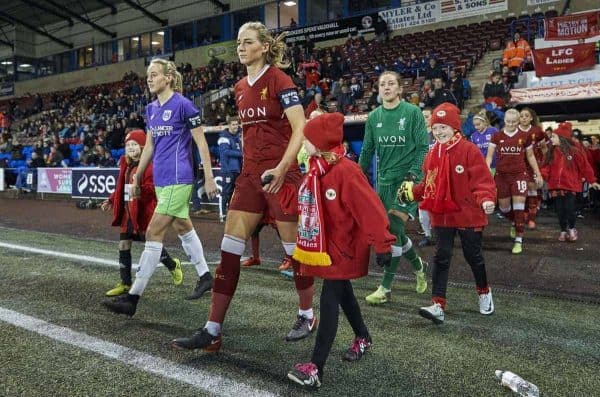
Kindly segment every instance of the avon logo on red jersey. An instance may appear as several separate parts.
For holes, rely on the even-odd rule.
[[[522,153],[523,147],[521,146],[510,146],[506,147],[502,146],[500,148],[501,153],[516,153],[514,154]]]
[[[251,119],[257,117],[266,117],[267,113],[267,110],[265,106],[264,106],[259,107],[239,108],[239,114],[242,119],[246,119],[250,118]]]

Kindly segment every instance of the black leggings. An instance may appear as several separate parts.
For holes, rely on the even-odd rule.
[[[432,288],[432,296],[445,298],[448,280],[449,267],[451,262],[455,235],[458,232],[461,242],[464,257],[471,268],[478,288],[486,288],[487,282],[485,263],[482,253],[482,232],[471,229],[462,229],[442,227],[436,227],[435,231],[437,238],[437,247],[434,258],[434,264],[432,276],[433,287]]]
[[[566,232],[568,228],[569,229],[575,228],[576,214],[575,210],[576,204],[576,195],[572,192],[565,192],[564,195],[557,195],[555,198],[555,208],[558,216],[560,227],[562,232]]]
[[[324,280],[321,293],[320,302],[320,314],[321,320],[318,328],[315,345],[313,352],[311,361],[318,367],[320,376],[322,377],[324,365],[330,352],[331,348],[337,332],[339,312],[339,306],[341,306],[345,315],[357,337],[368,338],[369,334],[362,317],[361,311],[353,291],[352,285],[349,280]]]

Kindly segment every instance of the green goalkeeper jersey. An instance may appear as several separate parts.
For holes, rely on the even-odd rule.
[[[406,173],[410,172],[419,180],[422,175],[422,165],[429,148],[428,143],[428,134],[424,118],[418,106],[402,101],[394,109],[385,109],[382,105],[369,113],[366,123],[363,145],[359,160],[360,167],[366,172],[371,162],[373,154],[377,153],[377,180],[403,178]]]

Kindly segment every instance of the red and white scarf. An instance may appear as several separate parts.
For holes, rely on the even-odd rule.
[[[325,227],[320,178],[328,172],[337,162],[341,158],[345,155],[345,150],[342,144],[329,151],[337,157],[336,161],[329,163],[322,157],[312,156],[309,160],[309,170],[299,190],[298,197],[298,203],[300,215],[296,245],[292,258],[305,265],[316,266],[330,266],[332,262],[327,250]]]
[[[423,201],[420,206],[420,208],[437,214],[460,211],[460,207],[455,202],[452,195],[452,187],[450,184],[450,161],[448,153],[462,138],[461,134],[457,133],[447,142],[443,144],[437,143],[432,149],[432,153],[425,178],[425,187],[423,197]]]

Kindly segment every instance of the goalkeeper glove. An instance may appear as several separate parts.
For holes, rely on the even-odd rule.
[[[398,200],[401,204],[405,204],[414,201],[413,190],[414,182],[410,181],[404,181],[398,190],[397,195]]]

